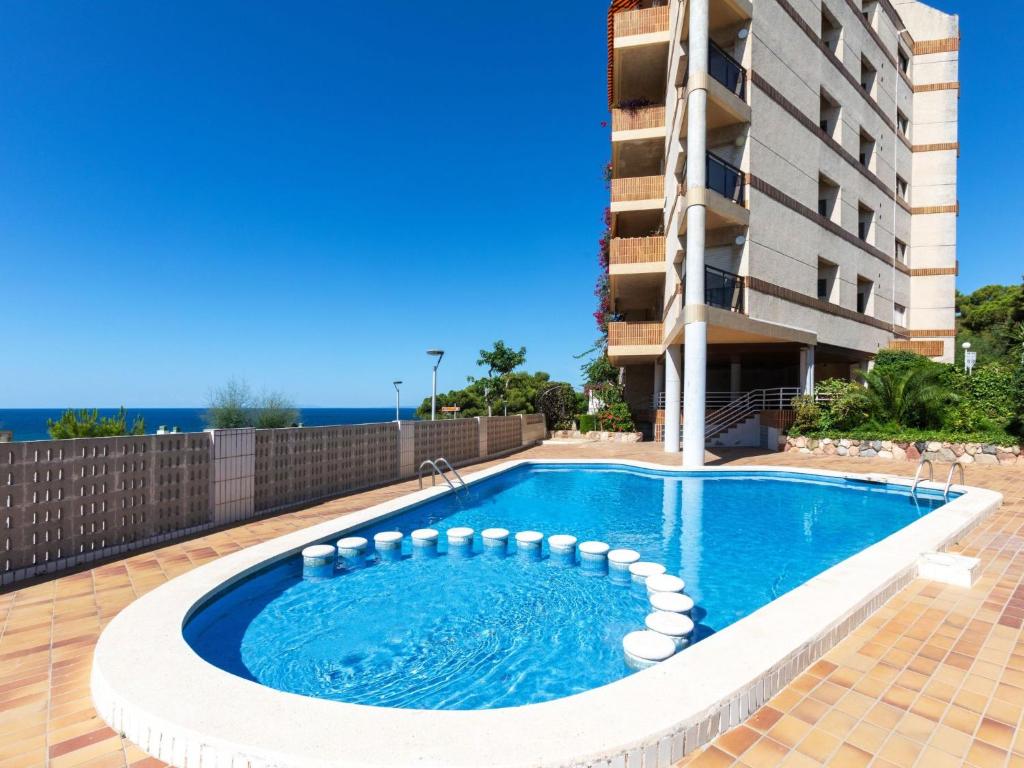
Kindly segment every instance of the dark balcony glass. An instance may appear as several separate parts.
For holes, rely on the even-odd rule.
[[[709,42],[708,69],[709,75],[715,79],[738,97],[745,100],[745,69],[735,60],[713,42]]]
[[[726,309],[735,312],[744,313],[743,277],[712,267],[705,267],[705,301],[707,305]]]
[[[744,189],[744,181],[742,171],[715,155],[709,152],[706,163],[707,187],[742,206],[745,202]]]

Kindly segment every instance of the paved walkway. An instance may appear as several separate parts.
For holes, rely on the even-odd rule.
[[[1024,467],[971,467],[968,482],[999,490],[1007,497],[1003,509],[969,536],[959,549],[983,558],[984,578],[970,591],[917,580],[894,598],[860,628],[742,725],[682,762],[686,766],[855,765],[943,767],[947,765],[1024,766],[1024,637]],[[170,578],[237,549],[413,491],[416,482],[405,482],[178,543],[0,595],[0,768],[50,765],[54,768],[161,765],[104,724],[92,709],[89,693],[89,672],[94,644],[102,628],[122,607]],[[913,465],[873,459],[814,458],[785,454],[749,456],[736,454],[715,463],[763,463],[910,474]],[[528,457],[617,457],[669,462],[654,444],[542,446],[519,455]]]

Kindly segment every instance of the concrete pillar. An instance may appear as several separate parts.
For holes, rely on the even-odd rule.
[[[684,345],[685,349],[683,415],[683,466],[701,468],[704,464],[707,340],[707,328],[704,303],[705,279],[706,169],[706,124],[709,34],[709,0],[690,0],[688,73],[691,90],[688,97],[687,112],[686,182],[688,198],[685,267],[686,272]]]
[[[814,345],[800,348],[800,387],[803,393],[807,395],[813,395],[814,391],[814,354],[815,350]]]
[[[739,356],[735,355],[730,358],[730,395],[734,400],[741,392],[741,378],[742,374],[741,359]]]
[[[677,345],[673,345],[666,348],[665,359],[665,410],[664,433],[664,452],[679,453],[680,443],[680,410],[682,406],[681,399],[681,348]]]

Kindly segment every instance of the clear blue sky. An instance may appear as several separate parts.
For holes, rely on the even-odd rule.
[[[258,388],[282,389],[304,405],[388,405],[392,378],[403,379],[409,405],[429,393],[428,346],[445,347],[440,388],[461,387],[481,348],[498,338],[528,348],[528,367],[576,381],[579,363],[571,357],[591,344],[596,242],[606,197],[600,170],[608,155],[604,86],[605,2],[572,0],[533,7],[502,3],[424,3],[8,2],[0,14],[0,302],[5,322],[0,408],[80,405],[201,406],[210,387],[236,375]],[[1003,3],[938,0],[944,9],[963,12],[960,232],[961,289],[1018,280],[1024,264],[1019,243],[1004,236],[1006,222],[1024,220],[1020,197],[1004,197],[1024,169],[1021,152],[992,152],[1024,117],[1014,71],[994,64],[991,53],[1016,46]]]

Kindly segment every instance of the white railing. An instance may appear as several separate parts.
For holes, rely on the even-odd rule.
[[[738,397],[727,405],[714,412],[706,421],[705,430],[705,438],[713,437],[721,434],[732,427],[765,410],[780,410],[790,408],[793,398],[801,394],[801,387],[781,387],[779,388],[754,390]]]

